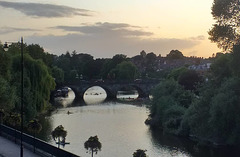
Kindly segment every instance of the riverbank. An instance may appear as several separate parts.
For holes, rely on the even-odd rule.
[[[151,113],[147,118],[144,123],[149,126],[150,126],[150,128],[161,130],[161,132],[166,132],[164,133],[168,134],[182,138],[185,138],[197,143],[197,145],[205,147],[220,148],[227,147],[225,148],[234,147],[239,147],[239,145],[228,145],[224,143],[218,142],[215,140],[207,138],[199,137],[192,134],[185,134],[181,132],[169,132],[165,130],[164,129],[163,127],[158,124],[159,122],[155,119],[151,117]]]

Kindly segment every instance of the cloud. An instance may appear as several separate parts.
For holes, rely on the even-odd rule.
[[[194,40],[205,40],[205,36],[201,35],[200,35],[196,37],[192,37],[189,39]]]
[[[140,28],[142,27],[134,26],[124,23],[107,23],[109,22],[102,23],[98,22],[93,25],[74,26],[59,26],[53,27],[51,28],[58,29],[59,29],[70,32],[75,32],[82,33],[88,35],[98,35],[111,36],[115,35],[128,37],[131,36],[149,36],[153,35],[153,33],[140,30],[136,30],[136,28]]]
[[[25,32],[30,31],[40,31],[40,30],[28,28],[21,28],[7,27],[1,27],[0,30],[0,34],[5,34],[17,32],[20,32],[27,31]]]
[[[30,3],[12,2],[0,1],[0,6],[7,8],[11,8],[19,11],[28,16],[37,17],[45,17],[49,18],[58,17],[63,17],[80,16],[92,16],[93,11],[82,9],[74,8],[66,6],[60,5],[47,4],[35,3]]]
[[[123,23],[97,23],[90,25],[91,24],[80,26],[60,26],[52,27],[52,29],[60,29],[67,32],[68,34],[60,36],[52,35],[40,36],[36,35],[25,38],[26,43],[34,43],[39,44],[44,47],[46,51],[59,55],[67,51],[71,52],[75,50],[80,53],[88,53],[97,58],[109,58],[117,54],[124,54],[130,57],[137,55],[143,50],[147,52],[153,52],[158,55],[159,54],[164,56],[174,49],[178,49],[184,53],[185,52],[181,50],[192,48],[197,45],[201,43],[201,40],[195,40],[198,39],[203,39],[198,37],[191,37],[186,39],[168,38],[152,38],[153,33],[146,31],[141,30],[141,27],[133,26]]]

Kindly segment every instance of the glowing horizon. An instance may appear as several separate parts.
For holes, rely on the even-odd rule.
[[[119,1],[113,0],[106,0],[98,1],[90,0],[86,1],[80,0],[38,0],[33,2],[29,0],[21,0],[17,2],[10,0],[0,1],[1,16],[2,21],[0,25],[0,42],[18,40],[22,35],[26,44],[38,44],[50,53],[57,54],[61,54],[67,51],[71,52],[75,50],[80,53],[88,53],[97,58],[113,57],[116,54],[122,53],[130,57],[137,55],[142,50],[164,56],[172,50],[178,49],[186,56],[210,57],[214,53],[220,52],[215,43],[211,43],[208,39],[208,31],[214,23],[211,12],[212,1],[206,0],[199,1],[185,0],[172,0],[168,1],[160,0],[134,0],[130,1],[126,0]]]

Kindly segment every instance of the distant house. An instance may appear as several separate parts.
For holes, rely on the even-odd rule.
[[[205,73],[209,70],[212,63],[203,63],[205,64],[193,65],[189,66],[188,69],[194,70],[198,72],[198,73],[203,75]]]

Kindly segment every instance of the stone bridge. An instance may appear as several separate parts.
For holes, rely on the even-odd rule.
[[[65,86],[66,86],[72,89],[77,99],[82,99],[84,94],[86,90],[94,86],[99,86],[105,90],[108,98],[116,98],[117,94],[117,92],[125,88],[133,88],[138,91],[139,97],[141,98],[148,97],[151,92],[151,91],[159,82],[158,80],[150,81],[107,81],[100,81],[96,82],[92,81],[87,81],[82,80],[75,82],[65,83],[62,85],[57,88],[59,88]]]

